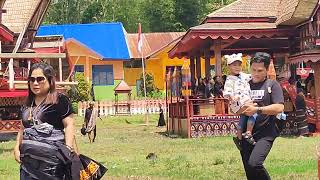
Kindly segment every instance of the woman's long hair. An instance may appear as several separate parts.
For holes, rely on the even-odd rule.
[[[58,93],[56,92],[55,77],[55,73],[53,67],[50,65],[42,62],[40,63],[33,64],[29,72],[28,78],[30,78],[32,74],[33,71],[37,69],[41,69],[42,70],[44,75],[49,83],[49,91],[47,95],[46,99],[44,103],[47,104],[57,104],[58,98]],[[30,107],[35,99],[35,95],[31,90],[30,85],[30,81],[28,81],[28,96],[26,101],[26,105]]]

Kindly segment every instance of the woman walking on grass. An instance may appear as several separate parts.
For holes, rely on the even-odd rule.
[[[14,155],[15,159],[20,165],[20,180],[47,179],[62,180],[69,179],[71,176],[80,178],[80,174],[71,174],[63,160],[63,153],[67,154],[68,158],[73,153],[74,131],[74,123],[72,106],[68,98],[64,95],[57,92],[56,93],[54,71],[52,67],[44,63],[37,63],[32,66],[28,78],[28,88],[29,94],[25,105],[22,109],[22,125],[17,137],[16,145],[14,149]]]

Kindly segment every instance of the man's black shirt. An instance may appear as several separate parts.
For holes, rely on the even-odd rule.
[[[283,93],[282,89],[279,83],[276,81],[268,79],[258,83],[253,83],[252,80],[249,82],[251,90],[251,97],[255,103],[257,103],[259,107],[267,106],[273,104],[284,104],[284,100]],[[267,115],[263,114],[259,114],[256,119],[256,122],[254,126],[253,133],[254,139],[257,140],[264,138],[268,139],[273,140],[279,135],[275,127],[275,116]]]

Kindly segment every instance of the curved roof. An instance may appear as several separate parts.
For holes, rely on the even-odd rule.
[[[148,58],[149,57],[160,50],[164,48],[176,40],[182,37],[185,33],[186,32],[162,32],[160,33],[144,33],[142,34],[143,44],[142,50],[143,52],[143,56]],[[137,49],[138,35],[137,33],[133,34],[127,34],[128,43],[130,48],[131,56],[131,58],[141,58],[141,56]]]
[[[238,0],[206,16],[210,18],[215,17],[276,17],[278,14],[277,6],[279,5],[280,1],[281,0]]]
[[[300,23],[302,23],[310,18],[315,9],[317,5],[319,0],[307,0],[309,1],[301,0],[282,0],[280,5],[279,6],[279,13],[277,21],[277,24],[286,25],[296,25]]]
[[[28,30],[33,31],[33,30],[37,30],[40,24],[49,5],[51,0],[6,0],[3,7],[7,12],[2,14],[2,23],[15,33],[21,33],[26,25],[28,25]]]
[[[62,35],[67,40],[72,38],[78,41],[86,46],[101,56],[105,60],[129,60],[130,56],[129,49],[127,45],[125,34],[126,33],[121,22],[114,23],[104,23],[82,24],[55,25],[40,26],[37,36]]]
[[[273,22],[273,19],[276,18],[276,25],[296,25],[301,23],[309,19],[318,3],[319,0],[238,0],[234,2],[208,15],[207,14],[207,19],[236,18],[242,18],[244,21],[250,18],[268,18],[269,20],[265,22]]]
[[[130,86],[128,86],[128,84],[124,81],[122,80],[114,89],[115,92],[121,92],[119,93],[124,92],[130,92],[132,90]]]

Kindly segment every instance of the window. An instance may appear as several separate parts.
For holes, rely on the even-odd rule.
[[[76,72],[84,72],[84,65],[75,65],[74,70]]]
[[[113,66],[111,65],[93,65],[92,68],[92,83],[95,85],[113,85],[114,83]]]
[[[127,68],[142,68],[142,60],[140,59],[132,59],[134,60],[124,62],[124,67]]]

